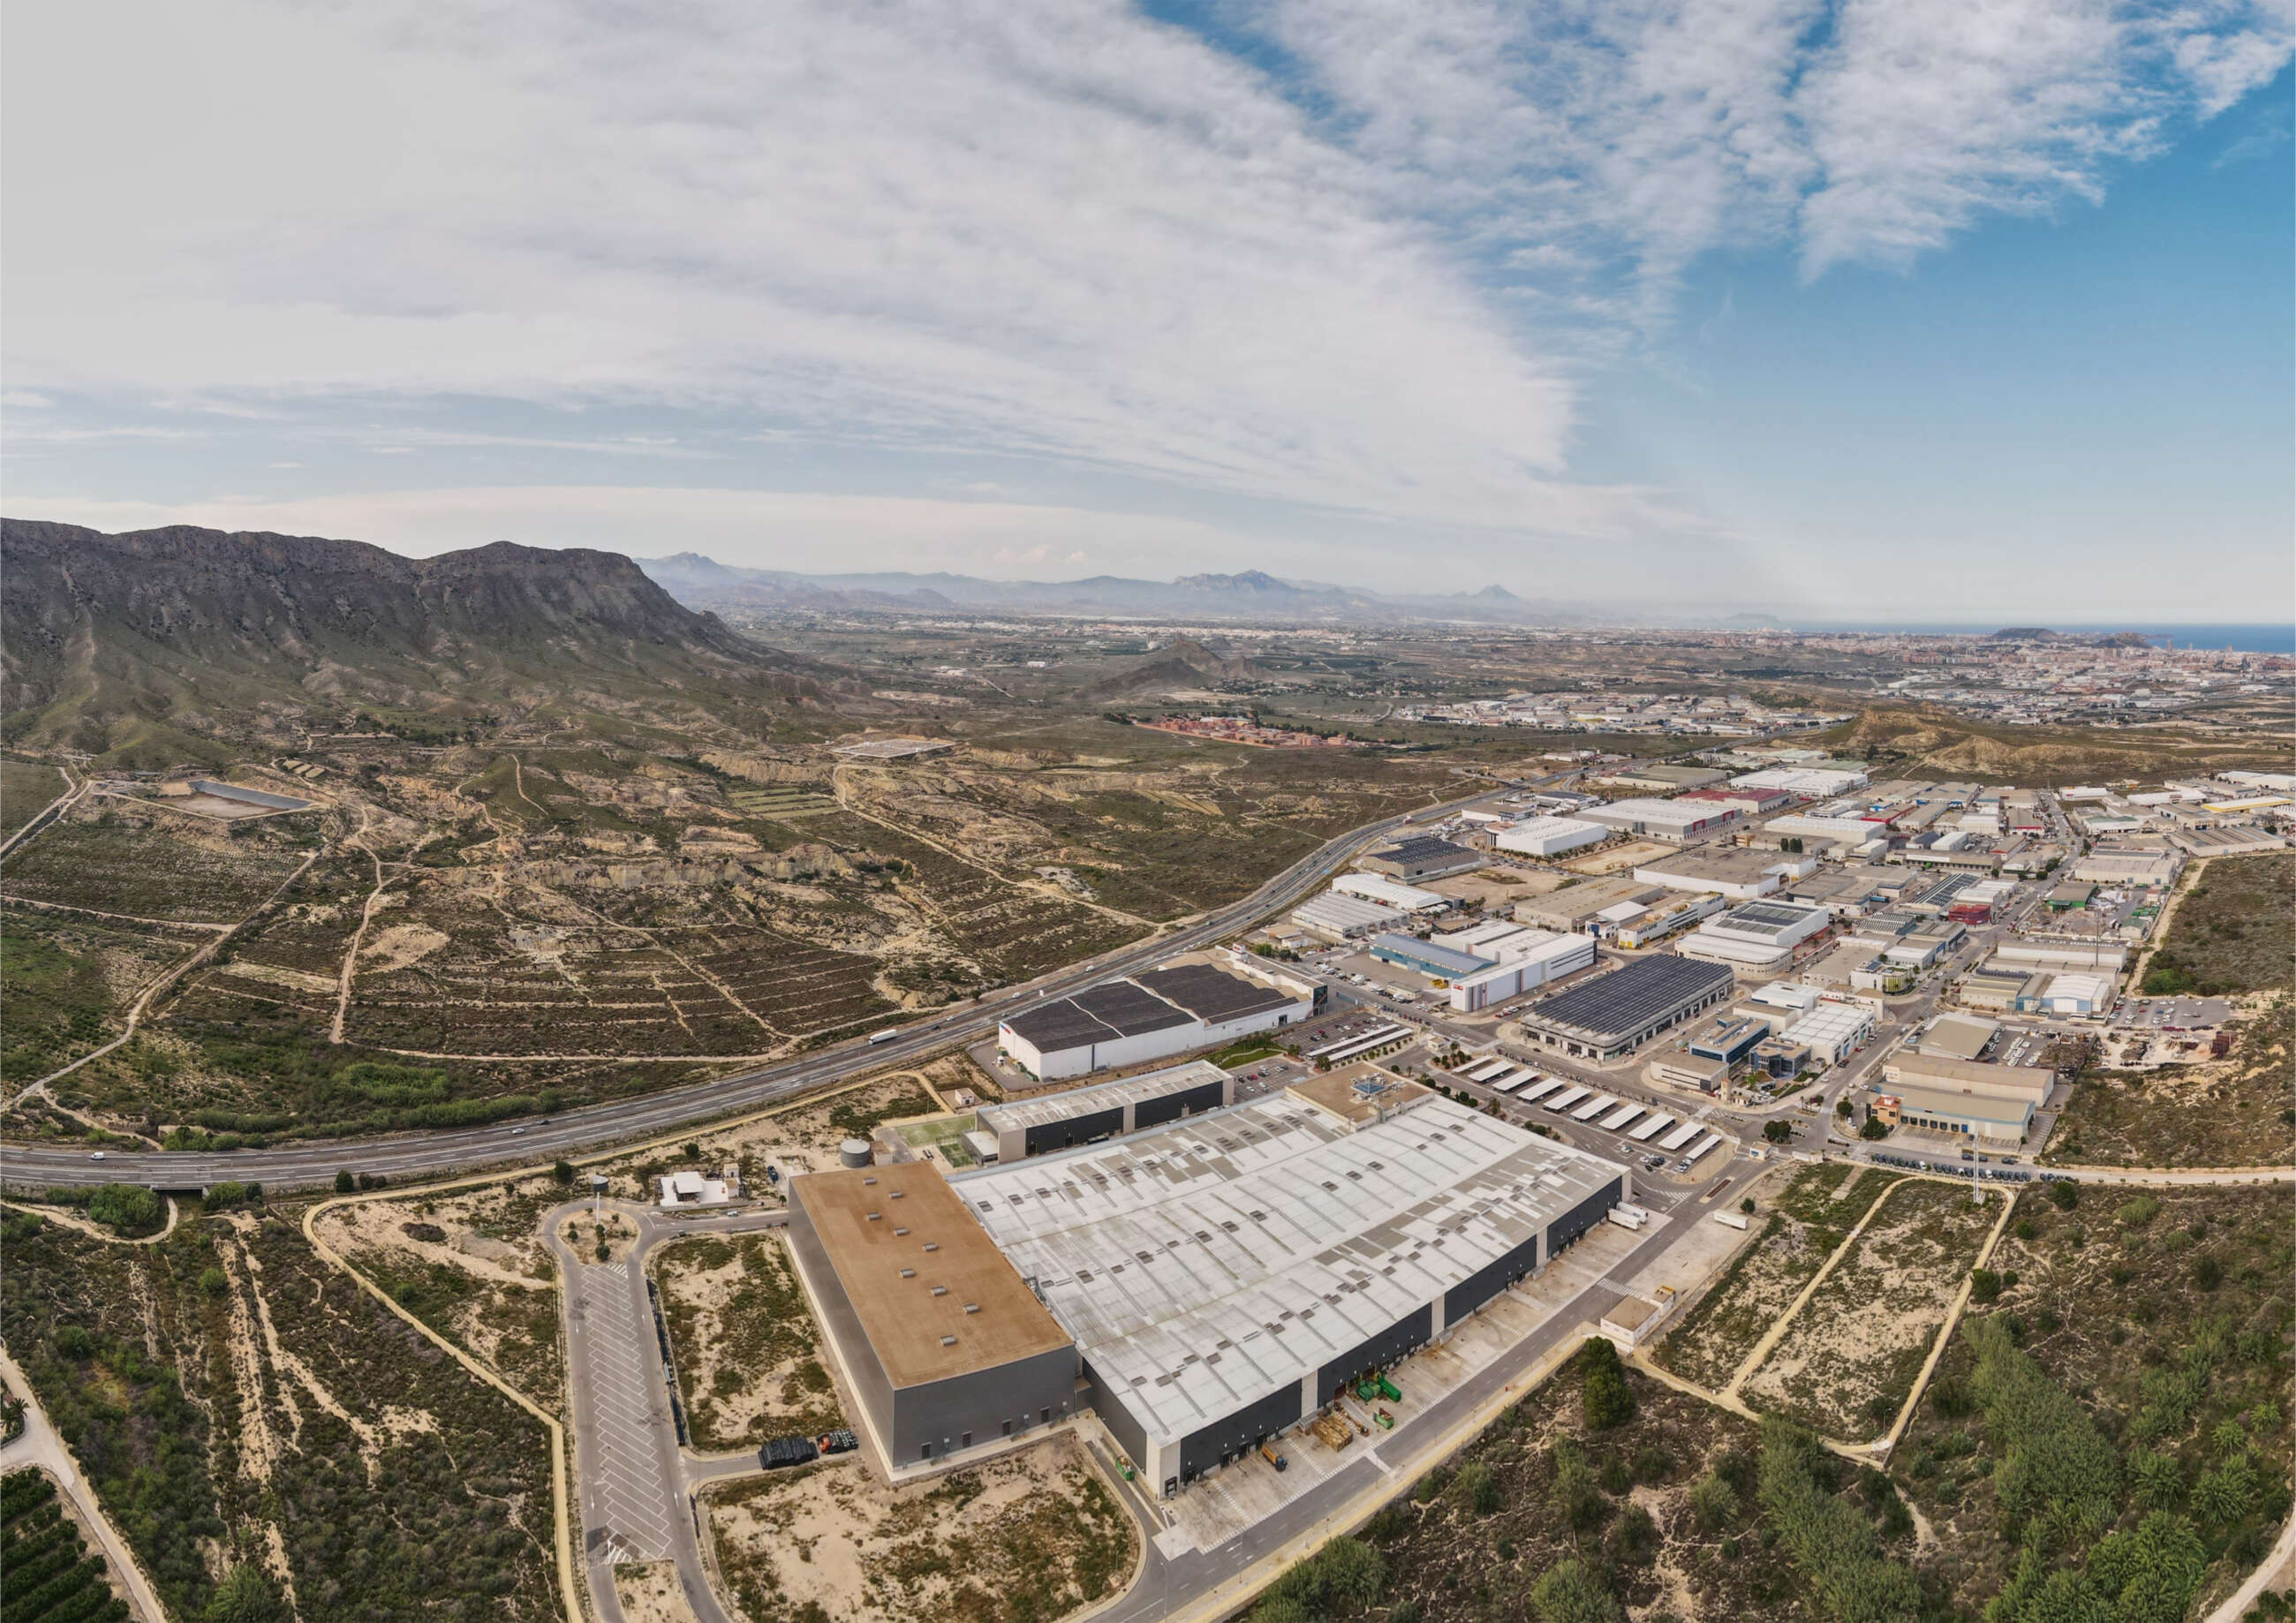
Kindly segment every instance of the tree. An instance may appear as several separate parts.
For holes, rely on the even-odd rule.
[[[1585,1419],[1590,1429],[1603,1430],[1617,1426],[1631,1418],[1635,1412],[1635,1399],[1614,1345],[1605,1337],[1587,1338],[1579,1354],[1583,1380],[1582,1401]]]
[[[1531,1609],[1540,1623],[1620,1623],[1622,1614],[1618,1603],[1595,1574],[1578,1559],[1566,1559],[1549,1570],[1531,1586],[1529,1597]]]
[[[553,1164],[552,1174],[554,1180],[562,1185],[570,1185],[574,1182],[575,1169],[571,1163],[561,1158]]]
[[[1477,1517],[1490,1515],[1501,1507],[1502,1495],[1496,1475],[1488,1463],[1475,1460],[1462,1467],[1451,1482],[1449,1491],[1457,1502]]]
[[[88,1213],[91,1219],[125,1235],[141,1235],[157,1229],[163,1218],[160,1200],[152,1190],[140,1185],[115,1183],[101,1185],[89,1196]]]
[[[2181,1466],[2173,1455],[2161,1454],[2140,1447],[2131,1451],[2127,1460],[2127,1471],[2134,1501],[2144,1509],[2171,1509],[2185,1492],[2185,1480]]]
[[[1766,1124],[1763,1130],[1765,1139],[1773,1143],[1782,1143],[1792,1138],[1793,1128],[1789,1122],[1780,1119],[1773,1119]]]
[[[1690,1491],[1689,1504],[1699,1526],[1709,1533],[1718,1530],[1736,1517],[1740,1503],[1738,1496],[1728,1481],[1718,1475],[1710,1473],[1700,1480]]]
[[[357,1181],[352,1172],[348,1169],[341,1169],[335,1176],[333,1186],[336,1193],[341,1194],[355,1193],[357,1187]]]
[[[288,1612],[271,1578],[258,1567],[242,1563],[233,1567],[214,1591],[203,1615],[204,1623],[283,1623]]]
[[[2082,1571],[2060,1570],[2048,1575],[2037,1590],[2028,1595],[2015,1614],[2015,1623],[2112,1623],[2112,1610]]]
[[[1751,1216],[1757,1210],[1756,1203],[1751,1197],[1742,1198],[1740,1203],[1741,1213]]]
[[[1972,1301],[1980,1303],[1990,1303],[1997,1299],[2003,1289],[2003,1277],[1995,1271],[1983,1268],[1973,1268],[1971,1275]]]
[[[2230,1527],[2245,1517],[2254,1504],[2256,1490],[2255,1472],[2245,1450],[2230,1457],[2201,1476],[2193,1491],[2193,1504],[2209,1524],[2219,1528]]]

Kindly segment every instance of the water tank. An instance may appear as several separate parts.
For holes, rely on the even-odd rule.
[[[856,1168],[869,1166],[873,1159],[872,1151],[868,1141],[856,1137],[844,1140],[840,1150],[840,1165],[847,1168]]]

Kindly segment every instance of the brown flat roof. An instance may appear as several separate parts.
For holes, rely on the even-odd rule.
[[[1372,1062],[1361,1062],[1297,1081],[1287,1087],[1285,1093],[1357,1125],[1428,1096],[1430,1089]]]
[[[898,1389],[921,1385],[1068,1346],[1070,1340],[938,1172],[919,1163],[834,1170],[792,1177],[790,1198],[802,1205],[890,1383]]]

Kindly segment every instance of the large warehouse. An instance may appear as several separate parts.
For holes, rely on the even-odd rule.
[[[1765,900],[1748,903],[1704,922],[1677,949],[1686,956],[1764,971],[1785,968],[1801,944],[1824,931],[1832,923],[1832,915],[1826,908]]]
[[[978,1130],[996,1139],[997,1162],[1011,1162],[1140,1130],[1234,1102],[1234,1076],[1220,1067],[1201,1060],[1039,1098],[981,1107],[977,1113]]]
[[[1623,1056],[1654,1036],[1728,998],[1735,983],[1730,968],[1657,953],[1537,1002],[1518,1017],[1528,1038],[1575,1056],[1609,1060]]]
[[[1358,859],[1357,868],[1402,881],[1441,877],[1468,871],[1482,865],[1482,854],[1434,836],[1419,836],[1402,840],[1397,845]]]
[[[1264,971],[1249,973],[1204,961],[1183,961],[1041,1003],[999,1023],[999,1047],[1037,1079],[1046,1082],[1086,1075],[1097,1069],[1145,1062],[1303,1020],[1314,1012],[1322,988]]]
[[[1734,807],[1718,803],[1636,798],[1583,807],[1573,815],[1580,820],[1602,824],[1614,831],[1679,844],[1712,838],[1737,824],[1740,816]]]
[[[790,1179],[788,1232],[794,1253],[862,1410],[861,1417],[890,1463],[933,1459],[1068,1416],[1076,1404],[1078,1349],[935,1168],[918,1163],[806,1174]]]
[[[1149,1481],[1166,1493],[1323,1407],[1345,1381],[1399,1360],[1540,1266],[1631,1194],[1627,1169],[1456,1103],[1373,1068],[1358,1066],[1274,1095],[1104,1145],[956,1176],[950,1184],[1078,1344],[1090,1403]]]
[[[1613,831],[1595,824],[1570,818],[1541,816],[1505,827],[1496,833],[1494,843],[1498,849],[1543,857],[1600,842],[1611,837]]]
[[[1408,922],[1408,914],[1402,909],[1334,889],[1300,904],[1290,914],[1291,922],[1334,942],[1398,930]]]

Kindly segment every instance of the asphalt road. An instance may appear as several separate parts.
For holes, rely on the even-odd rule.
[[[699,1460],[681,1447],[671,1407],[670,1387],[646,1287],[645,1259],[660,1243],[696,1235],[747,1233],[782,1225],[786,1215],[777,1210],[677,1220],[618,1202],[609,1209],[637,1226],[638,1239],[626,1258],[603,1264],[566,1245],[563,1235],[568,1219],[586,1220],[592,1203],[574,1201],[550,1212],[542,1225],[564,1280],[569,1399],[582,1536],[582,1562],[602,1623],[625,1623],[611,1571],[621,1562],[671,1560],[698,1623],[729,1623],[701,1556],[692,1496],[698,1480],[758,1469],[754,1453],[717,1461]]]
[[[19,1143],[0,1144],[0,1184],[16,1188],[83,1187],[122,1180],[170,1190],[200,1189],[225,1180],[258,1181],[272,1191],[329,1185],[340,1170],[381,1174],[397,1182],[580,1153],[772,1105],[836,1081],[859,1069],[924,1059],[960,1042],[993,1034],[1003,1012],[1217,942],[1302,898],[1341,868],[1357,849],[1406,825],[1509,791],[1504,786],[1358,827],[1327,842],[1239,901],[1189,924],[1004,990],[962,1011],[899,1028],[901,1036],[877,1045],[858,1039],[759,1069],[639,1098],[608,1102],[534,1120],[226,1152],[105,1152],[98,1161],[86,1149]]]

